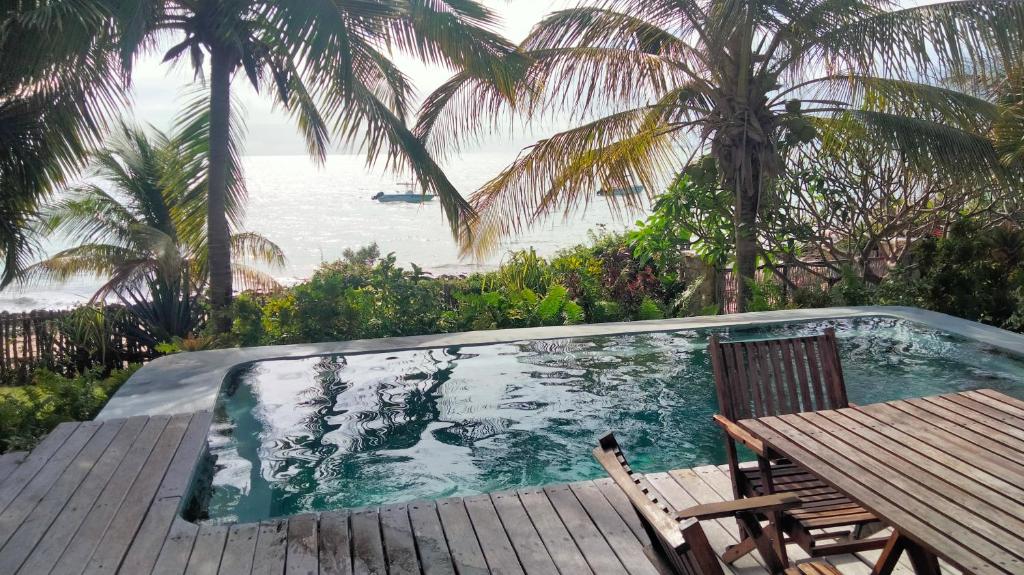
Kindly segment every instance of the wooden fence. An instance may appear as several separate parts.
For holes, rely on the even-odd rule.
[[[886,258],[872,258],[859,265],[852,265],[848,262],[835,261],[803,262],[788,264],[777,264],[773,266],[761,266],[756,273],[757,282],[771,283],[777,286],[782,297],[787,300],[794,289],[814,289],[827,290],[841,279],[843,266],[848,266],[861,278],[867,273],[876,278],[884,278],[890,270],[890,261]],[[719,307],[723,313],[732,313],[736,311],[736,279],[731,270],[721,270],[719,278]]]
[[[19,313],[0,312],[0,385],[22,385],[29,382],[34,369],[44,368],[70,375],[99,366],[112,369],[125,367],[129,364],[151,360],[158,354],[152,347],[138,339],[141,327],[124,313],[124,308],[112,306],[101,310],[85,308],[74,310],[37,310]],[[95,313],[96,317],[89,318],[87,312]]]

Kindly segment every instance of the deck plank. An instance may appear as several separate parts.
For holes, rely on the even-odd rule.
[[[348,510],[334,512],[324,512],[320,517],[319,542],[318,546],[319,554],[319,566],[321,575],[352,575],[352,564],[348,518]]]
[[[89,514],[94,504],[107,487],[118,468],[148,422],[147,417],[136,417],[125,420],[118,434],[108,446],[101,458],[93,467],[85,479],[51,524],[46,532],[29,551],[21,566],[21,571],[25,573],[48,573],[65,550],[70,541]]]
[[[383,506],[379,511],[383,543],[387,560],[388,570],[389,575],[419,575],[421,571],[419,565],[415,542],[409,517],[409,510],[406,504]]]
[[[230,525],[218,573],[225,575],[247,574],[252,571],[256,545],[260,526],[256,523]]]
[[[229,529],[228,525],[212,524],[202,524],[199,529],[185,573],[187,575],[217,575],[224,549]]]
[[[28,453],[23,451],[16,452],[8,452],[0,455],[0,483],[2,483],[8,476],[12,474],[28,455]]]
[[[489,496],[484,494],[465,498],[465,503],[467,511],[489,568],[490,572],[497,575],[523,575],[524,571],[511,542]]]
[[[635,509],[624,492],[618,487],[612,479],[605,477],[593,482],[631,530],[644,547],[648,547],[652,545],[650,538],[644,527],[640,516]]]
[[[76,575],[82,572],[108,527],[169,421],[170,416],[155,416],[150,418],[108,483],[107,483],[85,518],[58,558],[52,570],[53,575]]]
[[[560,572],[565,573],[584,574],[593,572],[543,490],[534,488],[524,488],[516,491],[524,508]]]
[[[600,532],[589,519],[588,515],[567,484],[544,487],[544,492],[561,518],[563,523],[574,540],[593,571],[597,574],[625,575],[627,571]]]
[[[696,469],[679,469],[668,472],[671,478],[698,504],[714,503],[726,500],[722,496],[703,480]],[[737,522],[729,517],[705,522],[705,529],[713,546],[717,552],[721,554],[726,546],[738,543]],[[734,572],[755,571],[759,569],[763,571],[764,567],[763,561],[759,554],[753,553],[738,560],[730,567]]]
[[[252,575],[279,575],[284,574],[287,549],[287,520],[279,519],[261,521],[255,550]]]
[[[153,571],[153,575],[182,575],[187,567],[199,528],[197,525],[178,517],[173,523],[155,564]]]
[[[0,545],[0,573],[15,573],[20,567],[40,539],[44,536],[51,525],[103,454],[121,428],[121,422],[112,422],[104,425],[98,430],[54,484],[51,490],[41,498],[24,518],[13,534],[0,533],[0,541],[6,540],[6,544]]]
[[[179,510],[182,505],[180,496],[157,501],[151,504],[138,530],[134,536],[119,569],[127,573],[146,573],[152,570]]]
[[[352,512],[350,518],[353,555],[353,575],[386,575],[386,566],[378,512],[374,509],[361,509]]]
[[[289,518],[288,525],[288,537],[286,563],[286,575],[316,575],[318,570],[318,517],[309,513]]]
[[[91,575],[115,571],[121,563],[143,521],[170,461],[177,448],[191,418],[189,414],[172,416],[143,467],[114,517],[84,572]]]
[[[658,570],[645,552],[643,547],[608,501],[604,497],[593,482],[579,482],[568,485],[573,493],[582,505],[591,520],[603,536],[628,572],[632,575],[658,575]]]
[[[493,505],[514,548],[521,564],[527,575],[558,575],[558,570],[543,542],[516,493],[512,491],[504,491],[490,494]]]
[[[212,416],[211,411],[201,411],[193,414],[186,431],[161,483],[156,499],[162,499],[172,497],[186,497],[192,481],[193,475],[199,459],[206,447],[208,434]]]
[[[447,498],[437,502],[438,512],[456,570],[461,575],[476,575],[489,573],[485,557],[476,536],[462,498]]]
[[[87,422],[80,425],[38,472],[29,484],[25,486],[0,514],[0,543],[6,543],[21,524],[64,475],[65,470],[76,461],[91,466],[92,456],[98,457],[96,444],[91,442],[92,437],[103,426],[99,423]],[[89,444],[93,449],[87,454],[85,461],[79,460],[78,455]],[[82,477],[76,471],[73,467],[71,478]],[[108,441],[113,436],[107,436],[100,439]],[[99,450],[106,446],[101,445]]]
[[[454,566],[437,510],[436,505],[433,501],[421,501],[415,501],[409,505],[409,515],[414,537],[419,554],[424,575],[455,575]]]
[[[5,511],[7,507],[30,482],[60,448],[68,438],[72,436],[80,424],[76,422],[64,422],[54,428],[0,485],[0,512]]]

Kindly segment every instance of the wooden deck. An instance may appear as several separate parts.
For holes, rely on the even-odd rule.
[[[249,524],[192,524],[178,515],[204,447],[211,415],[202,413],[61,424],[32,453],[0,455],[0,574],[218,574],[423,574],[427,575],[516,574],[603,574],[656,575],[664,571],[637,516],[620,490],[608,479],[466,497],[297,516]],[[667,502],[678,508],[731,498],[730,480],[722,468],[710,466],[647,475]],[[707,521],[704,529],[717,552],[738,539],[733,520]],[[846,575],[867,575],[878,552],[829,559]],[[762,575],[766,572],[755,553],[734,564],[726,573]],[[790,547],[791,560],[806,559],[794,545]],[[901,564],[897,571],[909,575],[910,569]]]

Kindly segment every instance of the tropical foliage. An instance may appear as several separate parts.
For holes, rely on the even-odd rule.
[[[472,73],[459,73],[428,98],[417,131],[443,152],[467,140],[464,132],[491,127],[511,113],[534,119],[565,111],[581,124],[543,140],[525,150],[510,166],[476,192],[471,201],[479,212],[470,249],[489,249],[501,235],[517,232],[554,211],[570,210],[589,203],[599,189],[626,188],[639,181],[651,194],[661,188],[659,177],[686,167],[691,159],[707,155],[714,159],[722,188],[729,192],[733,203],[734,249],[742,308],[758,257],[759,216],[766,199],[787,166],[790,146],[831,138],[838,132],[889,145],[920,171],[937,165],[967,173],[999,174],[1003,169],[989,136],[1000,110],[973,88],[1016,68],[1024,40],[1024,4],[1019,0],[970,0],[901,7],[885,0],[729,2],[718,0],[604,0],[551,14],[536,26],[519,48],[532,64],[517,78],[515,96],[509,98],[504,86]],[[613,201],[635,207],[639,198],[608,195]]]
[[[199,128],[168,135],[156,130],[147,131],[121,124],[104,149],[94,153],[91,180],[102,182],[80,184],[44,210],[40,224],[43,235],[58,234],[75,245],[29,267],[23,275],[27,281],[63,281],[86,273],[106,280],[92,298],[94,302],[116,301],[140,321],[146,332],[136,335],[150,345],[194,334],[201,318],[200,297],[207,285],[209,254],[205,223],[206,204],[202,147],[194,144]],[[279,247],[256,233],[239,231],[241,208],[232,205],[227,212],[233,215],[231,245],[236,259],[233,272],[241,285],[251,289],[275,287],[276,282],[256,265],[283,266],[284,257]]]
[[[12,450],[28,450],[59,423],[67,421],[88,421],[97,415],[109,398],[139,367],[135,366],[125,370],[118,370],[105,375],[100,371],[92,371],[70,378],[44,370],[36,371],[31,385],[14,388],[0,387],[0,453]]]
[[[481,4],[472,0],[411,1],[407,0],[375,0],[359,2],[268,0],[102,0],[115,17],[122,56],[128,63],[158,44],[157,39],[173,38],[173,46],[165,52],[165,61],[184,61],[202,76],[209,58],[209,96],[204,105],[209,116],[207,179],[208,190],[207,219],[209,242],[210,301],[215,310],[224,311],[232,296],[231,255],[226,203],[244,193],[240,178],[230,178],[237,166],[238,140],[232,137],[231,106],[232,80],[244,75],[257,90],[288,110],[305,138],[310,153],[321,161],[332,143],[359,144],[371,165],[381,160],[388,168],[409,169],[422,189],[437,194],[455,232],[471,210],[405,123],[416,94],[411,82],[390,59],[393,49],[414,56],[425,62],[486,75],[503,84],[512,47],[491,30],[497,18]],[[214,317],[219,328],[225,318]]]
[[[83,166],[90,147],[101,140],[105,121],[124,101],[124,84],[119,73],[120,62],[108,49],[110,39],[103,25],[106,16],[97,7],[75,3],[40,0],[2,0],[0,6],[0,125],[0,245],[3,270],[0,285],[7,285],[31,259],[37,246],[30,229],[40,203],[63,184]]]
[[[462,277],[432,278],[414,265],[410,271],[397,267],[394,255],[381,256],[375,246],[347,254],[344,260],[322,266],[309,281],[268,295],[242,294],[236,303],[233,333],[240,345],[293,343],[401,336],[444,332],[662,318],[675,312],[675,300],[682,291],[682,278],[665,286],[653,264],[637,261],[622,236],[600,236],[590,243],[563,251],[549,261],[530,250],[511,253],[499,270]]]

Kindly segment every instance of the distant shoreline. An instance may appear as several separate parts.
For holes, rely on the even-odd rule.
[[[0,292],[0,312],[19,313],[36,310],[56,310],[67,309],[85,304],[100,286],[103,281],[90,278],[83,278],[79,280],[73,280],[64,285],[45,285],[20,287],[15,285]],[[498,265],[486,264],[475,265],[467,264],[449,264],[439,266],[423,267],[423,272],[435,278],[468,276],[474,273],[492,271],[498,268]],[[301,277],[275,277],[283,287],[290,287],[308,281],[312,276]],[[398,265],[405,270],[411,270],[411,264]]]

